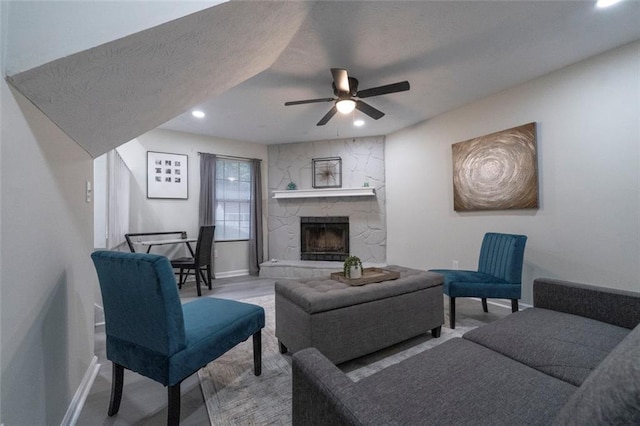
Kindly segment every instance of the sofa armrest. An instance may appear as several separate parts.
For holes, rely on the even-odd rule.
[[[632,329],[640,323],[640,293],[595,286],[547,278],[534,279],[533,288],[533,301],[535,307],[573,314],[603,322],[622,327]]]
[[[331,424],[350,425],[397,424],[389,418],[359,390],[358,386],[315,348],[308,348],[297,352],[293,355],[292,368],[292,425],[327,425]]]

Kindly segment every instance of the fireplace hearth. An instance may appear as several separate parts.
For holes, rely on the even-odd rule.
[[[300,217],[300,224],[301,246],[301,260],[328,261],[344,261],[349,255],[349,218],[342,216],[331,216],[327,217]]]

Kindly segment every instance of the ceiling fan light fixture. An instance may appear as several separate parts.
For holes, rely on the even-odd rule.
[[[343,114],[347,114],[352,112],[355,108],[356,104],[356,102],[351,99],[343,99],[336,102],[336,107],[339,112]]]
[[[358,90],[358,79],[349,76],[346,69],[331,68],[331,72],[333,77],[332,87],[335,98],[327,98],[309,99],[297,101],[291,101],[285,102],[285,106],[324,102],[335,102],[331,108],[316,125],[323,126],[333,117],[339,112],[344,115],[348,115],[357,109],[364,114],[375,120],[382,118],[386,114],[359,99],[365,98],[406,91],[410,90],[410,85],[408,81],[404,81],[371,88],[363,90]],[[358,98],[357,102],[354,98]]]

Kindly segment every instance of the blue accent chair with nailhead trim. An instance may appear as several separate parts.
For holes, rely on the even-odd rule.
[[[450,328],[455,329],[455,299],[459,297],[474,297],[481,298],[484,312],[488,312],[487,298],[493,298],[510,299],[512,303],[512,312],[518,312],[518,300],[521,296],[521,281],[524,253],[527,236],[521,235],[494,233],[486,233],[482,243],[477,271],[438,269],[430,270],[444,276],[443,292],[450,297]]]
[[[167,257],[152,254],[105,251],[95,251],[91,256],[96,269],[102,294],[105,319],[106,347],[107,357],[113,364],[111,397],[108,415],[113,416],[118,412],[122,396],[124,369],[130,370],[152,379],[168,387],[168,425],[178,425],[180,417],[180,382],[253,335],[254,375],[261,375],[261,331],[265,324],[265,313],[262,307],[236,301],[206,297],[181,305],[173,269]]]

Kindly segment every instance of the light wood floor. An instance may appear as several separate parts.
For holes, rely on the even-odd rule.
[[[153,380],[125,370],[123,396],[118,414],[113,417],[107,417],[111,385],[111,362],[106,359],[104,326],[97,326],[95,330],[95,352],[101,367],[88,396],[76,425],[82,426],[107,425],[166,425],[167,409],[167,397],[166,388]],[[242,277],[215,279],[212,291],[203,286],[202,295],[238,300],[267,295],[274,293],[274,280],[247,276]],[[194,374],[181,383],[181,425],[208,425],[209,421],[197,375]],[[501,307],[489,304],[490,313],[484,313],[479,300],[467,299],[456,299],[456,316],[464,316],[488,323],[510,314],[510,306]],[[185,302],[196,298],[195,283],[187,283],[180,291],[181,299]],[[448,311],[448,298],[445,296],[445,310]]]

